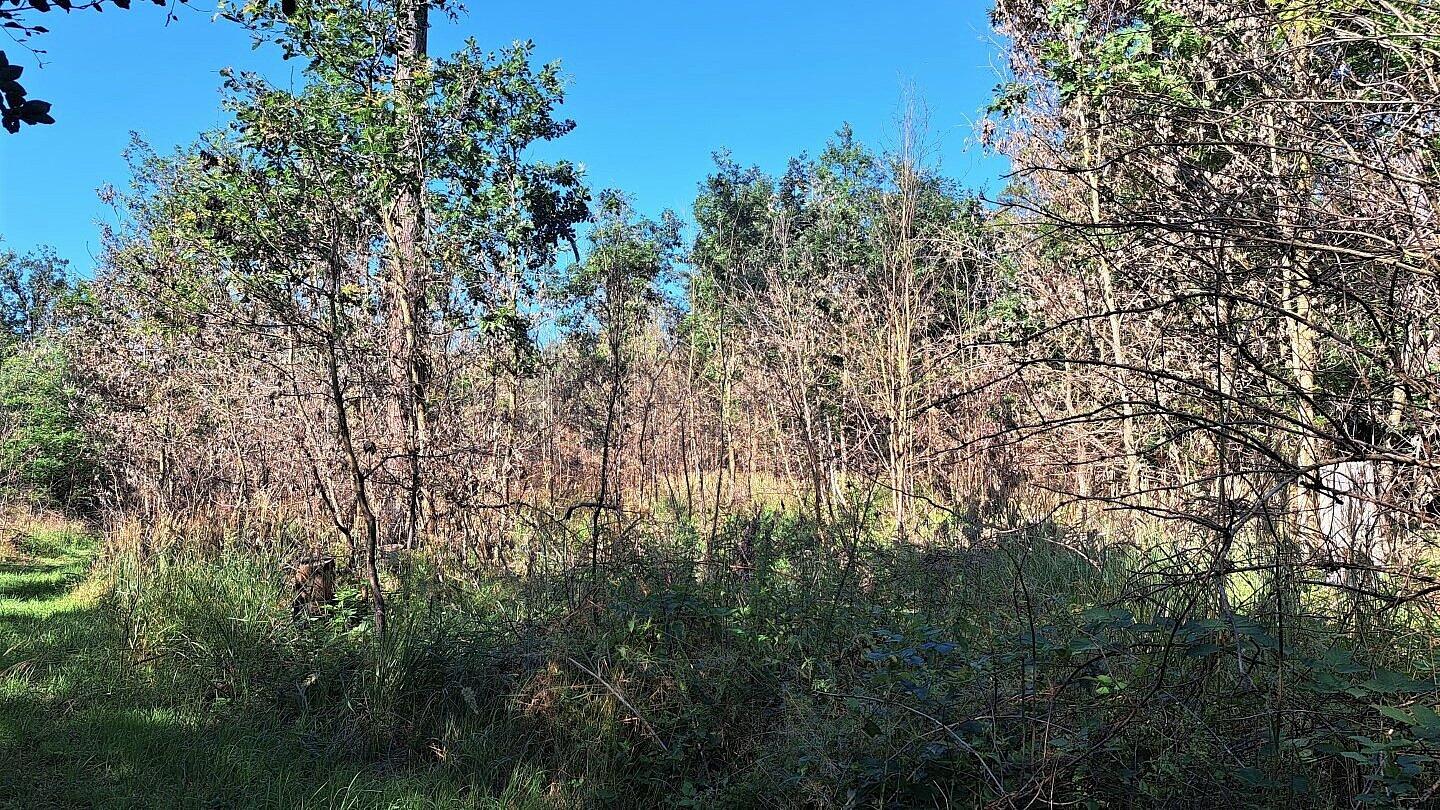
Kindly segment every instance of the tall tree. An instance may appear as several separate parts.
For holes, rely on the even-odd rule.
[[[526,43],[491,56],[472,43],[450,58],[430,62],[414,52],[414,27],[400,27],[392,5],[305,6],[287,19],[266,8],[245,11],[242,19],[293,55],[309,59],[303,90],[280,90],[254,75],[230,75],[227,84],[236,124],[171,158],[142,158],[137,167],[140,186],[128,200],[133,228],[115,243],[110,289],[134,302],[163,301],[163,314],[189,333],[234,333],[250,364],[280,372],[280,382],[308,413],[325,416],[334,443],[299,434],[314,474],[316,496],[365,561],[377,623],[384,620],[378,550],[385,541],[414,542],[426,486],[423,443],[435,428],[425,422],[423,395],[432,358],[481,333],[504,305],[499,297],[507,277],[531,278],[549,265],[586,215],[586,193],[573,166],[529,161],[526,152],[533,143],[562,136],[574,125],[552,115],[563,94],[557,66],[531,71]],[[458,446],[432,451],[454,454],[469,443],[451,429]]]

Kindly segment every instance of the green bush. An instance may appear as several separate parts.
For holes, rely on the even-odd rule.
[[[82,399],[72,382],[65,354],[56,346],[39,343],[18,350],[0,360],[0,487],[30,493],[51,504],[72,505],[87,496],[94,469],[94,447],[82,426]]]

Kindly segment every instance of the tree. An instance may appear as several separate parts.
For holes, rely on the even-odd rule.
[[[0,490],[20,491],[51,505],[76,506],[88,495],[93,481],[94,447],[85,429],[85,401],[74,381],[66,353],[60,345],[41,341],[0,357],[0,472]]]
[[[66,263],[47,247],[22,255],[0,247],[0,354],[4,354],[5,346],[35,339],[55,325],[67,300],[75,291],[66,276]]]
[[[452,57],[431,62],[412,51],[389,3],[306,8],[287,19],[268,9],[247,10],[243,19],[292,54],[309,58],[303,91],[281,90],[250,74],[227,78],[235,124],[171,158],[141,157],[137,162],[137,191],[127,201],[133,228],[114,243],[108,287],[125,302],[120,309],[158,314],[168,328],[233,345],[242,363],[271,375],[301,411],[297,434],[318,496],[336,529],[364,560],[377,624],[384,622],[378,551],[385,542],[418,542],[416,509],[436,480],[426,460],[473,450],[434,445],[433,435],[465,437],[421,418],[425,403],[417,396],[416,373],[458,374],[448,363],[457,345],[480,336],[492,320],[512,317],[515,293],[549,265],[586,215],[587,196],[573,165],[527,160],[530,145],[566,134],[574,125],[552,115],[563,95],[557,66],[531,71],[528,43],[487,55],[472,41]],[[416,160],[426,167],[424,230],[412,232]],[[401,59],[417,60],[408,73],[395,67]],[[313,418],[330,427],[324,433],[311,430]]]
[[[926,406],[952,383],[925,358],[950,355],[968,333],[970,308],[984,309],[988,302],[970,298],[976,275],[970,246],[961,244],[978,219],[978,204],[926,165],[921,127],[913,121],[898,154],[876,154],[856,141],[849,128],[843,128],[816,159],[793,159],[785,175],[777,180],[722,160],[696,201],[697,234],[693,251],[691,338],[703,352],[724,347],[737,370],[724,372],[721,383],[739,377],[747,382],[741,399],[783,404],[778,432],[795,437],[809,487],[808,504],[817,526],[835,520],[832,500],[858,479],[876,483],[890,502],[893,532],[905,537],[911,524],[910,503],[920,492],[938,485],[934,478],[921,484],[914,465],[919,426],[943,414]]]
[[[602,513],[607,509],[622,515],[624,483],[615,467],[625,448],[634,371],[645,326],[664,321],[664,311],[674,312],[677,306],[668,300],[676,290],[675,266],[680,251],[680,223],[673,213],[666,211],[658,222],[637,216],[626,199],[613,191],[600,195],[590,236],[591,247],[584,261],[573,265],[568,287],[571,334],[604,366],[604,426],[599,430],[600,460],[590,528],[592,577],[598,565]]]
[[[1302,738],[1316,727],[1269,681],[1240,639],[1247,621],[1277,633],[1319,621],[1347,638],[1385,611],[1430,592],[1422,559],[1433,553],[1437,350],[1432,318],[1438,291],[1430,255],[1440,234],[1429,202],[1440,187],[1434,138],[1415,137],[1437,102],[1434,4],[1326,1],[1297,3],[1021,2],[998,3],[995,17],[1010,43],[1015,82],[1003,90],[997,109],[1014,126],[999,139],[1016,163],[1019,181],[1005,200],[1024,240],[1011,246],[1042,326],[1014,343],[1003,378],[1028,393],[1024,419],[1008,435],[1029,452],[1056,445],[1084,471],[1069,481],[1062,467],[1044,478],[1049,515],[1073,509],[1117,538],[1154,537],[1133,591],[1170,607],[1176,623],[1214,614],[1231,631],[1232,677],[1260,685],[1276,740]],[[1147,689],[1152,696],[1177,688],[1160,672]],[[1294,636],[1273,641],[1277,661],[1291,656]]]
[[[84,400],[77,389],[65,349],[58,339],[70,313],[85,294],[66,278],[65,264],[51,249],[43,248],[21,256],[10,250],[0,250],[0,471],[0,488],[20,491],[57,505],[75,504],[86,493],[92,477],[93,448],[84,428]]]

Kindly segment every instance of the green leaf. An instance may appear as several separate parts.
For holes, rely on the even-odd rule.
[[[1373,692],[1388,694],[1399,693],[1413,693],[1427,690],[1430,685],[1397,672],[1386,670],[1377,670],[1373,677],[1360,685],[1363,688]]]
[[[1402,708],[1377,704],[1372,704],[1372,707],[1378,710],[1382,715],[1395,721],[1409,725],[1414,723],[1412,717],[1405,711]]]
[[[1410,708],[1415,719],[1415,723],[1429,731],[1440,731],[1440,716],[1434,709],[1427,705],[1422,704],[1418,704]]]

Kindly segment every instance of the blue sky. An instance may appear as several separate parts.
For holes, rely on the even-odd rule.
[[[531,38],[539,60],[560,59],[571,84],[564,112],[580,126],[548,152],[585,164],[592,187],[625,189],[643,212],[672,208],[685,215],[716,150],[729,147],[737,161],[779,172],[788,157],[803,150],[815,153],[841,124],[849,121],[863,141],[881,148],[892,143],[897,115],[907,86],[925,102],[944,173],[973,186],[995,189],[1005,164],[974,146],[972,128],[997,81],[998,58],[982,0],[871,0],[746,0],[724,3],[550,0],[543,2],[473,3],[457,22],[436,19],[431,52],[447,53],[471,35],[487,48]],[[121,154],[133,130],[162,151],[226,122],[219,108],[221,67],[259,70],[281,84],[299,80],[298,70],[267,49],[253,52],[248,34],[227,22],[212,22],[202,0],[167,25],[164,9],[137,1],[132,10],[48,15],[43,21],[52,32],[33,41],[48,51],[43,69],[15,47],[5,47],[12,61],[27,66],[23,81],[34,95],[53,102],[56,126],[26,128],[17,136],[0,135],[0,232],[12,250],[50,244],[81,274],[89,274],[99,251],[97,221],[111,218],[95,194],[102,184],[125,185],[128,176]]]

